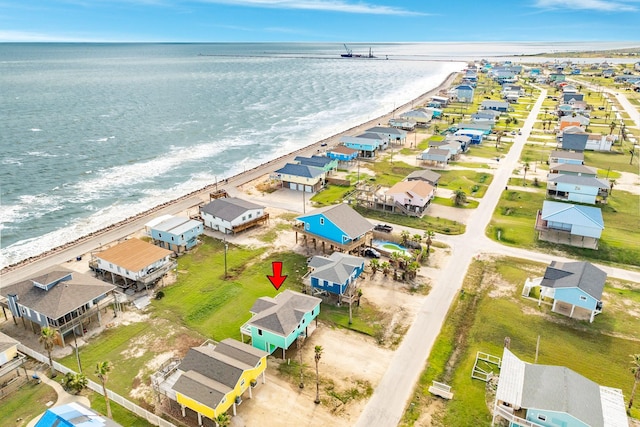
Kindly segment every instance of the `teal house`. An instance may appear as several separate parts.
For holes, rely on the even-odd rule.
[[[316,325],[312,325],[312,321],[317,318],[320,311],[321,299],[289,290],[285,290],[274,298],[268,297],[260,297],[249,310],[253,317],[239,329],[244,340],[245,335],[250,336],[252,346],[271,354],[278,348],[282,350],[282,357],[285,358],[285,352],[299,336],[307,337],[315,329]]]
[[[326,156],[312,156],[310,157],[298,156],[293,160],[297,163],[303,165],[315,167],[322,169],[325,173],[327,175],[337,170],[339,161],[330,157]]]
[[[504,348],[494,406],[492,425],[498,425],[497,418],[505,419],[510,427],[561,427],[629,427],[629,422],[626,415],[624,398],[621,390],[600,385],[566,367],[534,364],[522,361],[509,350]]]

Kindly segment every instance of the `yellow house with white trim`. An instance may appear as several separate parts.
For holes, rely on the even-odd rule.
[[[214,420],[221,414],[226,413],[231,406],[235,416],[237,405],[241,404],[243,395],[248,389],[250,399],[252,395],[252,388],[256,386],[259,376],[262,375],[262,382],[265,383],[266,360],[268,353],[233,339],[226,339],[214,346],[208,345],[191,348],[178,367],[180,375],[172,388],[176,394],[176,401],[181,405],[182,415],[186,417],[186,408],[193,410],[198,415],[198,424],[202,425],[202,416]]]

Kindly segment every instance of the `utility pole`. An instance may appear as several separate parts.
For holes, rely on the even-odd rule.
[[[226,241],[226,236],[224,239],[224,270],[225,272],[224,277],[226,280],[228,276],[227,271],[227,258],[228,244]]]

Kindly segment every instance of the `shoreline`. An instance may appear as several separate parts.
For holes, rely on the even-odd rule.
[[[152,215],[169,213],[182,205],[175,213],[190,209],[201,204],[203,196],[208,200],[208,193],[214,190],[236,188],[282,166],[297,156],[316,154],[324,144],[329,145],[338,145],[340,137],[360,132],[380,123],[386,123],[391,118],[425,102],[430,97],[449,87],[459,72],[450,72],[440,84],[410,101],[383,115],[345,130],[284,155],[261,164],[253,168],[229,177],[224,181],[211,184],[172,200],[150,208],[140,213],[117,222],[36,255],[6,266],[0,269],[1,287],[8,273],[16,273],[22,268],[49,260],[56,255],[62,255],[81,245],[95,244],[90,250],[81,250],[67,255],[65,260],[72,259],[101,247],[103,243],[109,243],[123,238],[131,234],[130,227],[142,221],[141,230]],[[59,262],[50,262],[51,266]],[[47,268],[43,265],[40,269]],[[15,280],[9,280],[10,284]]]

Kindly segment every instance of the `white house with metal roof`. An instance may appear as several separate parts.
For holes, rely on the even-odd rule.
[[[221,198],[213,200],[200,208],[200,213],[205,225],[213,230],[222,232],[226,234],[235,233],[243,230],[263,223],[268,220],[269,214],[265,212],[265,207],[239,198],[231,197],[229,198]]]
[[[204,227],[202,222],[192,219],[184,217],[165,215],[149,222],[145,226],[150,236],[158,246],[174,251],[176,253],[180,253],[192,248],[197,244],[198,238],[204,231]]]
[[[629,423],[626,415],[624,398],[621,390],[600,385],[566,367],[558,366],[533,364],[522,361],[505,347],[503,354],[493,413],[492,427],[498,418],[506,419],[512,426],[545,427],[555,427],[559,426],[570,427],[628,427]]]

